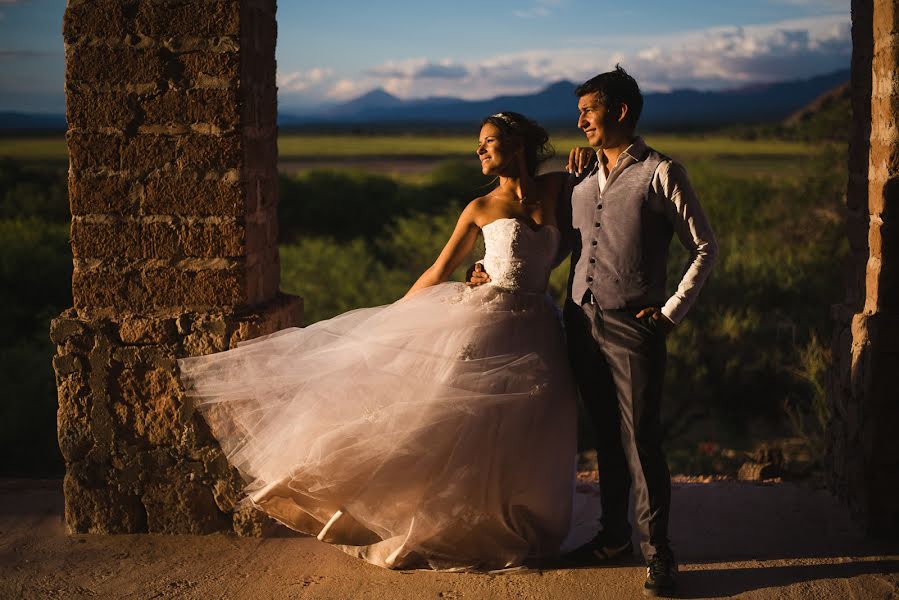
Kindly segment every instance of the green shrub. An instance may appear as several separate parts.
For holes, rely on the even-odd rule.
[[[3,399],[0,415],[0,472],[7,474],[46,475],[59,474],[61,465],[56,439],[56,388],[52,366],[52,358],[55,348],[49,339],[49,320],[71,304],[71,282],[72,260],[68,243],[69,225],[51,224],[32,218],[0,221],[0,306],[0,326],[5,334],[0,349],[0,395]]]

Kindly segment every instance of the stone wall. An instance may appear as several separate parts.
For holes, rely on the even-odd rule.
[[[895,442],[899,425],[899,393],[895,382],[899,367],[899,131],[897,127],[899,99],[899,3],[895,0],[852,0],[853,35],[852,96],[853,118],[847,194],[847,230],[851,251],[847,269],[847,293],[844,303],[834,307],[833,365],[829,389],[832,417],[829,435],[832,487],[848,504],[872,536],[899,537],[899,443]]]
[[[239,341],[300,323],[301,300],[278,294],[275,45],[275,0],[69,0],[65,15],[66,78],[74,306],[52,322],[51,337],[58,347],[54,362],[59,393],[58,434],[67,470],[65,479],[66,523],[72,532],[204,532],[232,528],[249,533],[257,530],[261,520],[250,512],[231,512],[242,484],[185,398],[177,378],[175,359],[232,348]]]

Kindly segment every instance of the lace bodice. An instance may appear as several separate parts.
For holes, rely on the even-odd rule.
[[[512,291],[535,292],[545,292],[553,261],[557,251],[560,233],[556,227],[545,225],[535,230],[521,220],[514,218],[500,218],[481,228],[485,241],[486,253],[482,262],[491,279],[490,285]]]

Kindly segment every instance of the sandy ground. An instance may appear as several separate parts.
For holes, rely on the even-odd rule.
[[[640,599],[644,567],[636,558],[625,566],[532,569],[503,574],[462,574],[388,571],[365,564],[311,538],[295,536],[286,531],[281,536],[253,539],[221,534],[201,536],[124,535],[117,536],[67,535],[63,523],[60,481],[0,481],[0,598],[255,598],[364,599]],[[787,483],[766,485],[721,482],[674,485],[672,535],[681,567],[679,598],[709,598],[884,599],[899,598],[899,544],[878,544],[862,537],[830,494]]]

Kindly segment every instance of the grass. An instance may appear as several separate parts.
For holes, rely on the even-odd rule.
[[[67,160],[67,149],[64,135],[49,137],[0,137],[0,158],[10,158],[27,161],[46,160]]]
[[[284,135],[279,140],[279,152],[282,159],[308,159],[365,156],[381,157],[400,156],[445,156],[474,155],[476,143],[475,136],[427,136],[405,135],[381,136],[353,136]],[[816,155],[826,151],[826,146],[773,140],[739,140],[721,136],[691,137],[667,134],[647,135],[647,143],[673,156],[684,159],[723,157],[759,157],[774,158]],[[555,136],[553,143],[560,155],[575,146],[584,145],[583,136]]]
[[[401,156],[438,157],[474,155],[476,136],[381,135],[315,135],[287,134],[279,137],[279,153],[281,159],[321,159],[351,157],[397,157]],[[818,155],[828,150],[828,145],[770,140],[741,140],[720,136],[699,137],[667,134],[652,134],[647,136],[648,144],[684,161],[706,158],[757,158],[777,159]],[[51,137],[0,137],[0,157],[9,157],[24,160],[65,160],[66,146],[62,135]],[[560,155],[574,146],[585,144],[581,136],[572,135],[554,137],[554,143]]]
[[[398,134],[390,135],[320,135],[286,134],[279,137],[279,156],[282,161],[301,164],[284,168],[291,172],[303,172],[322,167],[344,171],[376,172],[406,183],[426,183],[435,164],[444,158],[474,159],[475,136]],[[810,174],[820,155],[842,149],[828,143],[810,143],[764,139],[755,140],[735,139],[721,135],[693,136],[674,134],[651,134],[646,137],[649,144],[685,164],[691,172],[702,169],[737,178],[759,178],[794,179]],[[0,158],[7,157],[28,162],[63,162],[68,159],[64,136],[57,135],[50,137],[0,137]],[[554,168],[562,168],[569,148],[584,144],[583,138],[576,135],[556,136],[553,142],[557,150]],[[391,164],[391,160],[401,160],[409,156],[426,162],[419,168],[410,170],[407,161]],[[339,166],[341,159],[353,159],[351,164]]]

